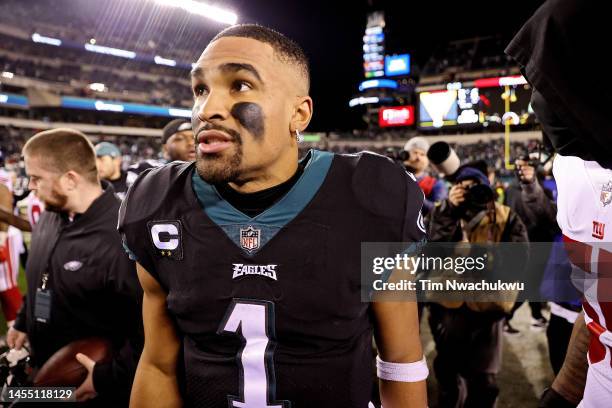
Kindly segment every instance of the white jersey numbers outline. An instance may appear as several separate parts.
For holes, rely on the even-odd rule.
[[[238,354],[240,377],[239,382],[240,396],[228,396],[229,408],[290,408],[291,404],[287,401],[275,401],[275,376],[273,364],[273,357],[275,340],[274,303],[247,299],[233,299],[219,328],[218,334],[232,334],[241,336],[244,341],[244,345]]]

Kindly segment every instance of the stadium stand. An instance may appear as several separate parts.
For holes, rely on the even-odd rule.
[[[37,80],[36,84],[40,89],[41,85],[58,94],[107,99],[114,99],[159,105],[190,107],[191,96],[188,78],[188,70],[158,66],[146,63],[135,63],[116,57],[108,56],[100,57],[91,53],[55,47],[0,35],[0,71],[12,73],[12,77],[3,79],[4,86],[16,88],[19,93],[26,93],[27,87],[19,86],[19,80],[24,78]],[[104,84],[97,87],[90,84]]]
[[[218,31],[221,25],[202,26],[201,17],[185,13],[180,10],[167,9],[162,5],[146,2],[128,2],[117,0],[101,2],[84,2],[77,0],[58,0],[50,2],[7,0],[0,3],[0,23],[15,27],[28,27],[27,36],[35,32],[48,36],[85,43],[95,38],[97,44],[146,53],[153,53],[163,49],[164,57],[190,62],[194,61],[201,51],[200,47],[210,35]]]
[[[422,71],[422,77],[433,76],[448,74],[455,74],[473,71],[515,69],[516,63],[503,53],[504,45],[508,43],[509,39],[502,36],[492,36],[452,41],[438,48],[424,67]]]

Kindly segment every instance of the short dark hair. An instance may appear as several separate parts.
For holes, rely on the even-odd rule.
[[[304,51],[296,42],[277,31],[267,27],[256,24],[239,24],[227,28],[217,34],[211,41],[211,43],[223,37],[238,37],[249,38],[271,45],[278,57],[283,61],[295,64],[300,70],[306,81],[307,89],[310,89],[310,72],[308,59]]]
[[[175,119],[171,121],[163,128],[162,132],[162,136],[161,143],[166,144],[169,139],[175,134],[179,132],[188,130],[192,130],[191,121],[184,119],[178,118],[180,119]]]
[[[66,128],[59,128],[41,132],[30,138],[25,144],[22,151],[23,155],[40,157],[47,167],[60,173],[65,173],[72,170],[84,177],[88,181],[94,183],[98,183],[98,177],[96,165],[96,158],[94,148],[91,142],[86,135],[77,130]]]

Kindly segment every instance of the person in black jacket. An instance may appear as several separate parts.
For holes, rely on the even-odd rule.
[[[505,204],[514,210],[519,216],[527,228],[529,242],[553,242],[560,230],[556,221],[557,206],[554,200],[552,191],[548,190],[538,178],[536,173],[538,169],[525,160],[517,160],[515,164],[517,171],[517,182],[511,184],[506,191]],[[550,254],[550,250],[545,250],[541,246],[542,250],[531,252],[530,263],[527,270],[533,280],[541,280],[543,276],[546,262]],[[524,295],[529,301],[531,312],[533,329],[545,329],[548,321],[542,313],[542,303],[538,301],[539,293],[530,292]],[[520,332],[509,323],[515,312],[524,302],[517,302],[507,317],[504,327],[504,331],[509,334],[515,334]]]
[[[496,376],[501,367],[502,337],[501,333],[504,315],[512,307],[512,302],[494,302],[448,301],[444,300],[429,304],[430,315],[429,322],[436,347],[437,355],[432,365],[439,385],[439,406],[443,408],[460,406],[485,408],[495,406],[499,391]],[[435,206],[429,218],[428,235],[430,242],[459,242],[485,244],[504,242],[524,243],[528,241],[526,228],[517,214],[508,207],[494,201],[494,193],[485,174],[486,164],[479,162],[462,166],[454,175],[454,185],[450,190],[448,199]],[[513,263],[517,270],[521,270],[519,259]]]
[[[137,280],[134,263],[125,256],[119,236],[115,229],[120,202],[107,182],[101,185],[97,175],[94,149],[85,135],[71,129],[56,129],[37,134],[26,143],[23,150],[27,172],[30,178],[30,187],[47,206],[33,232],[31,252],[26,269],[28,288],[26,300],[13,327],[6,336],[9,347],[20,349],[28,339],[31,347],[31,360],[34,367],[41,367],[57,350],[75,340],[96,336],[111,340],[115,348],[115,356],[111,362],[97,364],[86,355],[77,354],[76,359],[87,368],[89,374],[84,382],[75,392],[79,401],[95,398],[90,404],[97,406],[127,406],[132,381],[142,345],[142,323],[140,315],[142,292]]]
[[[98,172],[100,178],[109,182],[113,187],[116,194],[120,199],[124,198],[129,186],[127,182],[128,174],[122,168],[122,155],[120,150],[115,144],[108,142],[102,142],[95,145],[96,160]]]

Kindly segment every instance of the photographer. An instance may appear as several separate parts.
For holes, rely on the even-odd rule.
[[[494,406],[499,392],[496,377],[501,365],[502,338],[501,333],[505,308],[513,304],[505,302],[452,302],[430,303],[430,325],[436,345],[437,355],[433,365],[440,388],[439,407],[461,406],[485,408]],[[495,195],[486,176],[486,166],[483,162],[461,166],[454,175],[454,184],[450,190],[449,197],[434,208],[430,216],[429,237],[431,242],[468,242],[472,243],[527,242],[526,228],[516,213],[506,206],[495,202]]]
[[[508,187],[505,198],[505,204],[516,212],[527,227],[529,242],[553,242],[560,231],[556,221],[557,206],[554,200],[552,191],[544,187],[538,175],[543,178],[545,169],[541,167],[539,160],[526,157],[515,161],[517,181]],[[536,265],[545,265],[549,255],[549,251],[535,251],[530,259],[530,264],[527,269],[531,278],[540,280],[543,275],[543,268]],[[532,329],[545,329],[548,320],[542,315],[542,303],[531,301],[529,305],[531,309],[532,321]],[[517,302],[507,317],[504,327],[504,331],[509,334],[515,334],[519,332],[510,323],[515,311],[521,306],[523,302]],[[536,293],[529,293],[525,295],[529,299],[536,299],[540,295]]]
[[[406,168],[413,173],[416,178],[419,185],[425,196],[422,212],[424,216],[431,212],[436,202],[444,200],[447,196],[447,189],[444,182],[428,174],[427,171],[430,163],[427,154],[429,148],[429,144],[425,138],[421,137],[414,137],[407,142],[404,147],[404,155],[405,159],[403,162]]]
[[[544,187],[540,178],[543,178],[545,169],[538,169],[539,162],[536,160],[528,160],[528,157],[515,161],[517,179],[517,183],[510,184],[506,192],[506,197],[505,204],[517,212],[527,227],[529,237],[531,242],[551,242],[560,231],[556,221],[556,214],[557,208],[554,200],[553,193],[550,189]]]

